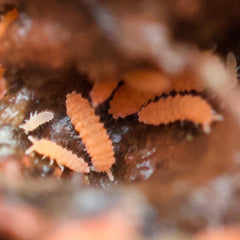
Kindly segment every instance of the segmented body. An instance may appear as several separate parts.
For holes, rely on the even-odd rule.
[[[54,118],[54,114],[52,112],[48,111],[45,111],[38,113],[36,111],[34,115],[31,114],[30,117],[30,119],[26,121],[26,123],[20,125],[19,127],[25,130],[26,133],[30,132],[36,129],[41,125],[52,120]]]
[[[200,92],[204,90],[205,88],[203,84],[200,79],[199,79],[192,73],[186,70],[184,70],[184,71],[174,76],[172,76],[170,77],[171,81],[171,85],[167,92],[166,90],[165,93],[167,93],[171,91],[182,92],[186,91],[188,92],[193,90],[197,92]]]
[[[92,163],[95,171],[102,172],[108,172],[110,179],[112,179],[111,170],[110,171],[111,166],[115,163],[114,153],[112,143],[108,136],[103,124],[100,121],[93,108],[91,108],[89,102],[80,95],[74,92],[66,96],[66,104],[67,114],[70,118],[71,122],[74,126],[76,131],[79,133],[81,138],[87,149],[88,154],[92,157]]]
[[[76,172],[85,173],[83,172],[88,173],[90,170],[87,163],[81,158],[57,144],[56,143],[46,139],[42,139],[38,140],[34,138],[31,136],[28,137],[33,144],[31,147],[27,149],[26,154],[28,154],[34,151],[44,156],[45,157],[49,157],[50,159],[54,159],[60,166],[63,165],[75,171]]]
[[[91,98],[93,107],[97,107],[98,105],[102,103],[109,98],[114,90],[117,86],[118,85],[118,81],[117,80],[114,80],[110,81],[103,81],[94,83],[94,85],[90,93]]]
[[[129,72],[128,72],[123,75],[123,78],[126,84],[132,87],[133,89],[141,91],[148,92],[156,93],[158,94],[167,90],[170,86],[171,81],[164,76],[160,71],[154,70],[134,70]]]
[[[136,113],[140,110],[142,106],[147,104],[150,100],[154,99],[156,95],[156,93],[152,92],[146,92],[137,90],[132,88],[125,84],[123,84],[123,85],[119,87],[115,93],[113,98],[110,102],[110,104],[109,113],[112,114],[114,119],[123,118],[124,118],[129,115]]]
[[[165,99],[161,99],[157,102],[151,103],[142,109],[139,113],[139,121],[147,124],[158,125],[162,124],[166,124],[180,120],[188,120],[193,122],[197,124],[201,124],[203,126],[203,130],[207,133],[211,132],[210,131],[210,124],[214,121],[218,121],[222,120],[222,115],[214,114],[212,110],[210,105],[203,99],[198,96],[185,95],[185,96],[178,95],[175,97],[169,97]]]

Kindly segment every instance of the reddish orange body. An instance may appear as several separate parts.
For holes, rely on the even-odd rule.
[[[73,93],[66,95],[66,104],[67,114],[70,118],[72,123],[74,126],[76,131],[79,133],[82,140],[86,147],[88,152],[92,159],[92,163],[95,171],[102,172],[107,172],[111,180],[112,177],[110,168],[115,162],[114,153],[113,149],[112,142],[109,138],[103,124],[100,121],[93,108],[91,108],[89,102],[80,95],[75,92],[71,92]]]
[[[94,85],[90,93],[91,98],[92,102],[92,106],[95,107],[96,107],[100,104],[107,100],[111,95],[114,90],[117,86],[118,85],[118,81],[117,80],[114,80],[110,81],[103,81],[94,83]]]
[[[87,163],[81,158],[69,151],[56,144],[56,143],[46,139],[42,139],[38,140],[30,136],[29,135],[29,139],[33,144],[26,152],[26,154],[28,154],[34,151],[35,151],[40,154],[51,159],[55,159],[56,161],[59,165],[63,165],[77,172],[83,173],[87,173],[89,172],[89,168]]]
[[[210,124],[214,121],[218,121],[222,120],[222,116],[213,113],[210,105],[203,99],[198,96],[186,95],[184,96],[178,95],[175,97],[169,97],[165,99],[161,99],[157,102],[151,103],[142,109],[139,113],[139,121],[148,124],[156,125],[165,124],[180,120],[188,120],[198,124],[202,125],[205,132],[208,133],[210,132]]]
[[[156,96],[156,94],[152,92],[145,92],[137,90],[134,89],[124,84],[118,88],[113,98],[110,102],[110,106],[109,113],[112,114],[114,119],[123,118],[130,115],[138,112],[141,108],[141,107],[145,105]]]
[[[164,76],[160,71],[156,70],[134,70],[128,72],[123,75],[123,79],[125,80],[125,83],[131,87],[136,90],[158,94],[161,93],[166,90],[170,88],[171,81]]]

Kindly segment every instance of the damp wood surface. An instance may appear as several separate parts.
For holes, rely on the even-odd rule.
[[[171,224],[175,227],[179,227],[188,231],[193,231],[208,224],[205,216],[201,216],[192,224],[185,224],[186,216],[177,211],[185,204],[191,211],[191,206],[188,200],[194,190],[206,184],[212,179],[227,173],[232,169],[238,169],[237,165],[233,162],[238,153],[240,144],[237,135],[230,130],[231,128],[238,129],[228,112],[217,108],[224,116],[224,121],[212,125],[212,133],[207,135],[198,127],[191,123],[186,121],[182,124],[178,122],[159,126],[149,126],[138,121],[137,114],[122,119],[114,120],[108,112],[110,99],[96,108],[96,114],[104,125],[113,144],[116,159],[116,163],[111,167],[115,179],[112,184],[120,183],[124,185],[133,187],[144,193],[159,213],[159,221],[165,226]],[[66,113],[65,103],[66,95],[75,90],[82,94],[84,98],[90,100],[91,84],[87,82],[87,78],[72,69],[64,72],[56,72],[45,75],[43,71],[40,75],[33,72],[22,72],[21,77],[17,75],[12,83],[12,89],[1,102],[2,113],[7,105],[7,112],[16,112],[17,118],[11,120],[11,116],[3,118],[0,132],[4,137],[0,153],[9,154],[13,152],[23,155],[24,153],[21,149],[26,149],[31,146],[23,130],[17,127],[32,112],[48,109],[55,114],[54,119],[35,130],[30,134],[36,138],[47,138],[66,148],[90,164],[92,160],[87,152],[86,147],[79,136]],[[50,166],[49,159],[42,160],[40,155],[23,160],[19,157],[19,161],[23,162],[23,175],[36,178],[56,178],[57,164]],[[104,188],[111,186],[108,176],[102,173],[90,172],[88,182],[92,185]],[[65,169],[60,179],[70,179],[75,175],[72,171]],[[208,101],[213,101],[215,109],[217,105],[215,100],[208,96]],[[24,89],[18,81],[24,81]],[[227,217],[234,213],[230,212],[222,217]],[[15,145],[9,147],[15,141]],[[236,212],[234,217],[239,216]],[[24,103],[22,107],[19,103]],[[83,180],[82,185],[86,184]],[[206,217],[208,211],[206,208]],[[192,218],[191,214],[188,219]]]
[[[178,62],[178,56],[185,65],[198,69],[198,61],[194,62],[193,53],[188,44],[179,44],[178,40],[197,44],[201,48],[211,48],[225,55],[230,51],[238,52],[236,60],[230,59],[231,65],[229,70],[233,73],[239,58],[239,0],[190,1],[186,0],[154,1],[141,0],[137,2],[125,0],[117,3],[113,1],[51,1],[9,0],[20,8],[18,20],[9,24],[0,41],[0,60],[8,67],[6,75],[7,83],[7,93],[3,82],[3,97],[0,101],[0,201],[6,202],[8,206],[0,206],[0,233],[8,234],[9,239],[24,238],[35,239],[39,229],[42,234],[52,239],[59,239],[69,237],[83,236],[78,225],[86,226],[87,232],[96,231],[101,236],[106,233],[121,239],[142,239],[135,235],[131,235],[134,220],[131,216],[138,216],[137,226],[143,237],[155,238],[160,231],[186,232],[192,234],[210,226],[239,223],[240,219],[239,201],[240,197],[239,170],[240,154],[239,125],[230,113],[227,104],[202,84],[193,72],[180,71],[178,75],[174,75],[174,67],[168,62]],[[110,181],[105,173],[92,171],[87,174],[77,173],[66,167],[62,173],[56,162],[51,166],[49,157],[43,160],[41,154],[32,154],[26,157],[25,152],[31,145],[24,130],[19,127],[32,113],[48,110],[54,113],[54,119],[34,129],[31,134],[36,139],[47,139],[69,151],[90,166],[94,161],[66,113],[65,96],[74,91],[79,92],[86,101],[93,104],[100,123],[104,125],[112,145],[116,160],[111,169],[115,181]],[[175,96],[176,92],[182,94],[199,95],[211,105],[213,109],[224,117],[224,121],[211,124],[211,134],[206,135],[199,126],[187,121],[170,123],[166,125],[152,126],[138,121],[138,111],[151,101],[163,100],[170,96]],[[160,67],[164,69],[171,80],[170,88],[163,90],[164,96],[150,92],[139,93],[144,87],[144,80],[139,89],[133,88],[134,84],[121,92],[127,84],[123,78],[123,72],[142,67],[153,69]],[[121,82],[115,92],[113,83],[102,96],[93,97],[93,83],[105,73],[116,75]],[[64,219],[72,217],[77,221],[60,223],[52,222],[44,215],[45,211],[50,215]],[[141,193],[146,202],[139,205],[140,197],[128,205],[125,197],[133,196],[135,190]],[[110,25],[98,21],[101,14],[111,18],[113,25],[109,32],[104,30]],[[115,207],[122,212],[122,206],[129,214],[119,220],[120,214],[114,212]],[[36,212],[22,206],[21,201],[40,210]],[[8,232],[1,228],[1,221],[6,224],[6,218],[9,227]],[[27,216],[32,220],[28,226],[21,219]],[[148,214],[139,213],[136,209],[148,209]],[[83,220],[87,216],[94,216],[93,221]],[[86,132],[95,136],[94,130]],[[223,38],[218,42],[211,42],[218,38]],[[19,236],[19,225],[23,235]],[[117,193],[119,187],[124,191]],[[20,205],[10,204],[15,201]],[[197,114],[196,109],[190,112]],[[139,219],[143,221],[141,226]]]
[[[122,119],[113,119],[112,115],[108,113],[111,103],[111,98],[96,108],[96,114],[104,125],[113,145],[116,161],[112,168],[114,183],[110,182],[105,173],[90,172],[87,177],[80,177],[67,167],[59,178],[58,167],[56,163],[51,166],[48,159],[42,160],[40,155],[30,156],[24,159],[24,151],[31,146],[24,131],[18,127],[24,120],[29,118],[30,113],[43,111],[47,109],[54,113],[54,119],[33,131],[31,135],[36,138],[46,138],[62,146],[83,159],[90,165],[92,161],[91,157],[87,152],[86,147],[79,136],[66,113],[65,99],[67,94],[73,91],[80,93],[90,103],[91,99],[90,94],[92,86],[85,75],[81,75],[73,68],[68,70],[39,72],[31,71],[9,72],[9,90],[0,103],[1,123],[0,136],[3,136],[0,152],[1,156],[14,154],[23,165],[23,175],[34,179],[52,179],[71,180],[79,177],[78,188],[85,187],[89,184],[103,189],[121,185],[141,191],[155,208],[159,223],[163,226],[170,226],[193,232],[208,225],[209,210],[204,208],[204,213],[192,223],[191,219],[194,215],[185,215],[179,210],[186,207],[190,213],[194,208],[188,201],[194,191],[222,174],[228,174],[229,169],[235,169],[239,168],[233,162],[238,153],[240,144],[237,136],[230,129],[239,129],[226,111],[222,109],[217,99],[210,95],[205,96],[215,109],[225,117],[223,122],[213,124],[211,134],[207,135],[192,123],[186,121],[182,123],[178,122],[160,126],[150,126],[139,122],[137,113]],[[238,219],[239,213],[230,209],[229,214],[222,215],[221,219],[229,218]],[[26,191],[23,195],[40,205],[34,194]],[[211,210],[214,205],[210,205]]]
[[[153,60],[149,53],[152,47],[151,38],[148,38],[150,47],[138,38],[138,29],[134,28],[134,32],[123,20],[129,18],[128,23],[133,22],[133,26],[140,26],[140,32],[148,28],[148,21],[144,21],[144,16],[151,16],[151,19],[161,28],[163,25],[170,29],[174,39],[181,40],[205,46],[215,39],[216,36],[224,38],[227,34],[232,35],[232,28],[238,28],[239,4],[237,0],[219,2],[215,0],[207,4],[203,0],[198,3],[187,4],[183,1],[172,0],[168,2],[160,0],[155,1],[151,1],[151,7],[145,7],[144,0],[129,3],[127,0],[122,1],[121,4],[107,1],[96,2],[89,4],[81,4],[74,0],[62,3],[56,0],[43,3],[39,0],[34,1],[26,0],[9,0],[9,2],[16,5],[19,9],[20,17],[15,24],[11,25],[1,42],[4,46],[1,50],[1,57],[3,61],[11,65],[26,66],[30,67],[36,65],[46,68],[58,68],[69,66],[73,59],[77,62],[82,70],[93,72],[111,72],[116,70],[116,68],[123,69],[131,65],[135,66],[132,61],[119,51],[119,39],[122,40],[124,53],[131,56],[135,56],[135,62],[141,52],[146,53],[149,61]],[[109,35],[104,30],[106,27],[104,22],[102,27],[96,20],[96,14],[101,14],[100,8],[110,11],[112,17],[116,19]],[[114,36],[114,41],[112,42],[109,36]],[[212,11],[216,16],[212,19]],[[125,45],[130,46],[128,49],[124,48]],[[137,49],[131,53],[131,49]],[[164,17],[169,15],[170,19]],[[50,31],[43,31],[46,29],[50,29]],[[84,30],[79,33],[79,29]],[[72,48],[67,48],[71,44]],[[178,12],[176,9],[182,9]],[[122,25],[118,23],[123,21]],[[234,10],[231,5],[235,6]],[[35,57],[37,52],[38,58]],[[17,31],[20,27],[21,31]]]

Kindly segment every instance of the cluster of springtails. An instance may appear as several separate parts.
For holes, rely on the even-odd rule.
[[[196,125],[201,125],[204,132],[208,134],[211,130],[210,126],[212,122],[224,120],[222,116],[214,111],[211,106],[205,99],[201,97],[199,93],[203,92],[206,88],[201,79],[194,75],[191,71],[191,69],[185,69],[177,75],[171,76],[163,73],[157,70],[145,70],[141,69],[128,72],[124,74],[119,78],[115,77],[115,81],[104,81],[104,78],[95,83],[90,94],[93,106],[96,107],[109,99],[113,92],[114,92],[113,96],[109,103],[110,107],[108,111],[114,119],[123,118],[133,114],[138,114],[138,120],[146,124],[155,125],[166,124],[177,121],[182,121],[187,120],[192,122]],[[226,68],[229,78],[229,91],[237,86],[237,64],[235,56],[230,52],[227,57]],[[170,94],[173,90],[176,94],[173,98]],[[158,97],[159,101],[153,101]],[[123,83],[119,81],[119,79],[123,80]],[[194,96],[190,93],[194,91]],[[164,94],[164,98],[160,97]]]
[[[95,113],[95,108],[109,98],[115,90],[112,100],[110,102],[109,114],[115,119],[124,118],[132,114],[138,113],[138,119],[145,124],[157,125],[166,124],[180,120],[181,121],[187,120],[191,121],[196,125],[201,125],[205,133],[210,133],[210,126],[213,121],[220,121],[223,119],[221,115],[215,113],[210,104],[200,96],[190,94],[193,89],[197,94],[205,89],[199,80],[193,78],[193,74],[188,71],[184,71],[180,74],[176,76],[166,77],[161,72],[153,70],[139,70],[129,72],[123,75],[124,82],[120,87],[117,78],[111,77],[111,81],[105,81],[95,82],[90,95],[93,108],[89,105],[91,104],[79,94],[73,92],[66,95],[66,110],[71,122],[75,129],[79,134],[92,160],[92,166],[89,167],[87,163],[81,158],[59,145],[47,139],[37,139],[29,135],[28,138],[33,144],[26,152],[26,155],[34,151],[40,154],[44,157],[49,157],[52,164],[54,159],[63,172],[65,166],[77,172],[89,174],[90,170],[100,172],[106,172],[111,181],[114,179],[111,171],[111,167],[115,162],[114,152],[112,142],[99,118]],[[45,123],[50,121],[54,118],[54,114],[49,111],[44,111],[39,113],[31,114],[30,119],[20,126],[27,134]],[[235,78],[236,70],[236,61],[233,55],[229,54],[227,61],[227,69],[232,77]],[[156,96],[160,96],[164,93],[167,97],[161,98],[157,101],[153,101]],[[169,94],[173,90],[177,93],[174,97]]]
[[[210,126],[213,121],[222,121],[223,117],[215,112],[207,101],[201,97],[192,95],[190,91],[194,91],[198,93],[204,91],[204,86],[194,79],[192,77],[191,73],[186,71],[177,76],[172,76],[170,79],[166,77],[159,71],[147,70],[139,70],[135,71],[129,72],[123,76],[124,83],[117,88],[110,103],[109,114],[112,114],[113,119],[124,118],[132,114],[138,113],[138,119],[145,124],[157,125],[166,124],[177,121],[182,121],[186,120],[191,121],[196,125],[201,125],[205,133],[210,133]],[[94,107],[108,99],[111,94],[112,93],[108,90],[109,95],[105,94],[101,94],[103,84],[107,85],[107,83],[101,82],[97,82],[90,93]],[[160,97],[163,93],[168,96],[165,98],[161,98],[156,102],[152,102],[156,97]],[[116,84],[110,83],[107,89],[116,88]],[[169,93],[174,90],[177,93],[173,98]]]
[[[112,143],[108,136],[103,124],[100,122],[99,118],[91,107],[87,100],[86,100],[79,94],[74,92],[67,95],[66,106],[68,115],[71,119],[71,121],[75,128],[79,133],[83,142],[86,146],[88,154],[92,157],[92,165],[90,168],[84,160],[61,146],[47,139],[37,139],[32,136],[28,136],[28,139],[32,142],[32,146],[26,150],[26,154],[36,152],[44,156],[42,158],[49,157],[51,165],[55,161],[63,172],[65,166],[76,172],[85,173],[89,173],[91,170],[99,172],[106,172],[112,182],[114,178],[111,171],[111,167],[115,162],[114,153]],[[39,113],[31,114],[29,119],[19,126],[24,130],[26,134],[33,131],[42,125],[50,121],[54,118],[54,114],[49,111],[44,111]],[[4,34],[9,25],[18,17],[18,13],[15,8],[7,13],[0,22],[0,37]],[[0,67],[0,76],[4,74],[4,69]],[[5,88],[0,93],[4,92]]]
[[[189,120],[196,124],[201,125],[205,133],[209,133],[211,123],[215,121],[220,121],[223,119],[221,115],[215,113],[208,102],[199,96],[194,96],[189,93],[193,90],[199,93],[205,89],[198,79],[193,79],[193,74],[187,70],[176,76],[165,76],[161,72],[153,70],[138,70],[125,73],[122,77],[124,83],[119,87],[119,81],[115,76],[111,76],[111,81],[105,81],[95,82],[90,94],[93,108],[90,106],[89,102],[74,91],[66,96],[66,104],[67,114],[86,147],[88,153],[91,157],[92,163],[91,167],[81,158],[57,144],[47,139],[37,139],[29,135],[28,138],[33,144],[26,152],[26,155],[34,151],[42,155],[51,159],[52,164],[54,159],[62,170],[65,166],[77,172],[84,173],[89,173],[91,170],[99,172],[106,172],[112,181],[113,177],[111,167],[115,162],[113,147],[112,142],[107,134],[106,130],[96,114],[94,108],[108,99],[116,89],[113,98],[110,102],[109,114],[115,119],[124,118],[132,114],[138,113],[138,117],[139,121],[147,124],[155,125],[166,124],[177,121]],[[54,118],[54,114],[49,111],[44,111],[30,116],[30,119],[20,126],[27,134],[45,123],[50,121]],[[7,28],[18,16],[17,10],[13,9],[6,14],[0,24],[0,37],[3,35]],[[229,54],[227,60],[227,69],[234,79],[236,72],[236,60],[233,54]],[[160,97],[163,94],[167,94],[166,98],[161,98],[156,102],[152,102],[156,97]],[[174,98],[168,94],[174,90],[177,94]]]
[[[115,163],[114,153],[112,143],[108,136],[103,124],[100,121],[94,110],[90,105],[87,100],[82,97],[81,94],[77,94],[75,91],[66,96],[66,104],[67,114],[70,118],[75,129],[80,135],[82,140],[86,147],[88,153],[92,159],[92,165],[90,168],[84,160],[56,143],[44,138],[38,140],[31,136],[27,136],[33,145],[26,150],[26,154],[29,154],[35,151],[36,152],[44,157],[49,157],[52,164],[54,159],[63,172],[65,166],[76,172],[85,173],[89,173],[90,170],[100,172],[106,172],[110,180],[114,180],[111,170],[111,166]],[[49,111],[44,111],[30,116],[30,119],[18,127],[23,128],[26,134],[36,129],[40,126],[50,121],[54,118],[54,114]]]

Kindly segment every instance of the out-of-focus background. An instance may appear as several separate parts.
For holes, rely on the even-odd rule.
[[[240,220],[240,93],[238,79],[238,71],[240,30],[239,26],[240,2],[236,0],[141,0],[137,1],[73,0],[32,1],[28,0],[0,0],[0,61],[1,65],[0,102],[0,238],[22,240],[98,239],[103,240],[117,239],[208,240],[216,239],[233,240],[240,238],[239,224]],[[107,81],[117,83],[105,100],[95,106],[95,111],[103,124],[112,142],[116,162],[111,168],[114,180],[110,180],[104,172],[77,173],[67,168],[62,173],[56,162],[51,166],[49,158],[43,159],[40,154],[25,155],[25,151],[31,145],[28,135],[38,138],[46,138],[58,144],[82,158],[91,166],[92,160],[81,138],[74,128],[66,111],[65,100],[68,93],[76,90],[94,106],[93,91],[95,85]],[[193,121],[179,121],[155,126],[138,121],[138,114],[141,107],[151,101],[163,100],[178,95],[199,96],[217,113],[223,117],[223,121],[211,124],[211,132],[207,134],[202,126]],[[155,95],[140,105],[139,109],[123,116],[112,108],[112,101],[120,105],[118,111],[128,110],[135,101],[134,93],[140,89],[146,95],[160,86],[150,79],[134,82],[129,94],[119,100],[120,89],[128,85],[126,74],[136,69],[140,70],[156,71],[173,84],[181,80],[183,90],[172,89]],[[31,114],[45,110],[52,111],[55,117],[29,134],[19,127]],[[185,106],[195,117],[199,111],[190,106]],[[204,91],[195,90],[195,83],[204,84]],[[104,95],[107,88],[104,84],[99,93]],[[166,115],[172,113],[166,108]]]

